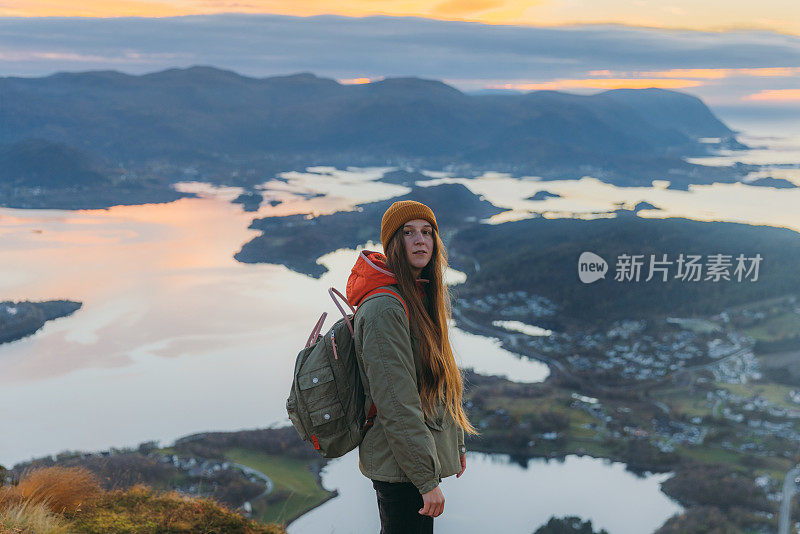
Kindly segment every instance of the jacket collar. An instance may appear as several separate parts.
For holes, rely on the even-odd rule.
[[[385,255],[379,252],[364,250],[359,253],[355,264],[347,281],[346,294],[347,299],[352,306],[357,307],[365,295],[374,289],[384,286],[397,284],[397,280],[389,268]],[[422,292],[422,284],[430,282],[425,279],[417,279],[417,286]]]

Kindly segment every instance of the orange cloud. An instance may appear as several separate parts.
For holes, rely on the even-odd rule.
[[[767,68],[708,68],[686,69],[673,69],[661,71],[648,71],[614,72],[607,70],[602,70],[590,71],[589,74],[599,76],[605,75],[612,76],[640,76],[666,78],[690,78],[713,79],[721,79],[736,76],[769,77],[787,77],[800,74],[800,67],[771,67]]]
[[[438,3],[422,0],[341,0],[336,2],[324,0],[95,0],[68,3],[60,0],[8,0],[0,3],[0,16],[24,16],[28,17],[51,16],[119,17],[128,16],[156,17],[222,13],[265,13],[282,15],[305,16],[332,14],[354,17],[361,17],[377,15],[426,17],[436,19],[477,21],[488,24],[531,23],[525,21],[527,11],[550,0],[444,0]]]
[[[501,0],[446,0],[438,4],[431,10],[431,14],[443,16],[453,16],[460,17],[471,14],[502,6],[504,2]]]
[[[800,101],[800,89],[785,89],[781,90],[764,90],[758,93],[743,97],[743,100],[756,101]]]
[[[361,77],[363,78],[343,79],[337,80],[342,84],[367,84],[380,79],[377,79],[374,80],[370,78],[366,77]]]
[[[555,26],[579,24],[613,24],[708,31],[730,31],[742,29],[769,30],[800,35],[800,4],[783,0],[761,0],[757,3],[725,0],[674,0],[659,9],[644,0],[580,0],[412,0],[129,0],[87,0],[79,2],[66,2],[62,0],[1,0],[0,16],[74,16],[107,17],[137,16],[152,17],[222,13],[264,13],[303,16],[333,14],[356,17],[378,15],[426,17],[435,19],[466,20],[489,24],[506,24],[540,26]]]
[[[0,3],[0,16],[17,16],[30,17],[53,16],[98,17],[133,16],[158,17],[197,14],[203,11],[191,5],[185,5],[164,1],[136,0],[116,0],[112,2],[105,0],[87,0],[79,3],[75,2],[61,2],[57,0],[42,1],[36,0],[12,0],[7,2]]]
[[[549,82],[533,83],[510,83],[494,85],[490,85],[489,88],[496,89],[537,90],[554,90],[576,88],[615,89],[624,88],[657,88],[672,89],[694,87],[702,85],[704,83],[696,80],[645,78],[638,79],[611,78],[607,79],[562,79]]]

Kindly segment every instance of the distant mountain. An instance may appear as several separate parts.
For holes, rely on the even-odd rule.
[[[589,97],[544,90],[525,94],[468,95],[438,81],[409,78],[394,78],[363,85],[345,85],[307,73],[258,79],[211,67],[194,67],[134,76],[112,71],[57,74],[40,78],[0,78],[0,125],[0,145],[35,137],[65,144],[124,163],[165,159],[175,162],[206,160],[242,162],[291,157],[352,164],[400,162],[437,167],[456,164],[540,170],[542,175],[590,169],[649,168],[647,162],[654,162],[658,169],[686,166],[680,156],[704,154],[708,148],[697,139],[734,135],[699,99],[683,93],[658,89],[606,91]]]
[[[607,91],[598,95],[623,105],[632,107],[650,121],[662,127],[674,130],[691,137],[726,137],[731,135],[731,130],[720,121],[699,98],[689,95],[659,88],[647,88],[645,89],[619,89]]]

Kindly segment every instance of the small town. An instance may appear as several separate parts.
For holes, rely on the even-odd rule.
[[[776,382],[766,377],[761,358],[754,351],[758,341],[746,333],[774,318],[797,322],[800,312],[795,295],[771,303],[768,314],[757,305],[724,311],[705,318],[670,317],[661,322],[621,319],[602,331],[541,333],[558,310],[543,298],[519,293],[459,302],[455,316],[461,319],[460,326],[498,337],[507,349],[550,364],[555,376],[554,385],[564,384],[547,393],[564,399],[566,421],[554,424],[559,428],[540,427],[527,442],[527,449],[551,455],[554,449],[581,454],[608,455],[599,443],[647,441],[663,458],[704,459],[712,456],[736,469],[744,462],[765,468],[749,469],[752,487],[769,502],[789,501],[794,487],[800,484],[792,475],[800,445],[800,389]],[[488,412],[479,410],[481,428],[492,429],[498,421],[514,427],[532,429],[524,414],[514,414],[501,407]],[[503,319],[518,320],[511,329],[508,322],[488,322],[485,315],[494,308]],[[753,516],[771,519],[776,512],[761,509]],[[576,438],[587,431],[591,437]],[[783,482],[792,479],[790,490]]]

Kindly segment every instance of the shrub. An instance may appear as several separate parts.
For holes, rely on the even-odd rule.
[[[23,474],[18,485],[15,490],[23,501],[31,503],[42,503],[55,513],[73,512],[78,510],[85,505],[89,505],[101,495],[102,491],[97,480],[92,473],[85,469],[75,468],[49,467],[51,468],[37,469]]]

